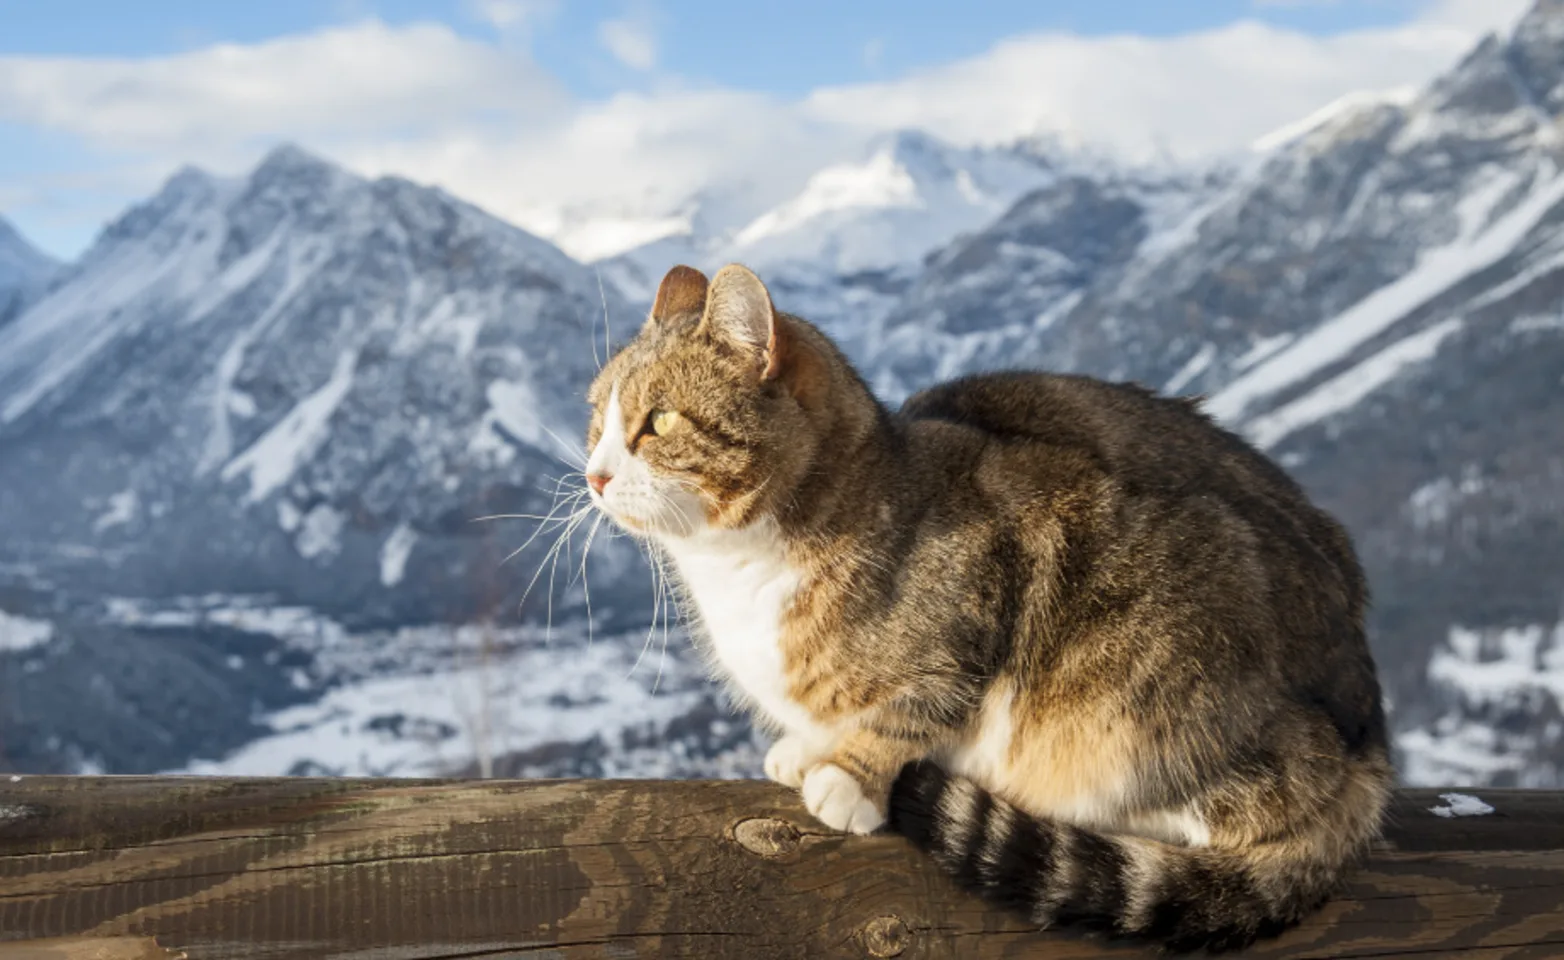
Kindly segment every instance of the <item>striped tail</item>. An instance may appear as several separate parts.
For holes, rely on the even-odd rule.
[[[1176,846],[1134,836],[1100,834],[1028,815],[964,779],[951,776],[930,762],[909,764],[892,787],[889,826],[927,852],[962,885],[1001,906],[1021,911],[1042,927],[1072,923],[1126,936],[1160,941],[1174,951],[1237,949],[1287,928],[1319,906],[1333,891],[1352,855],[1365,846],[1378,820],[1378,808],[1370,804],[1373,823],[1360,840],[1342,848],[1341,837],[1258,847],[1241,851]]]

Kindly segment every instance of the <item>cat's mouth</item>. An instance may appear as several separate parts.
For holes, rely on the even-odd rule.
[[[631,534],[642,536],[683,537],[697,533],[706,526],[705,511],[698,498],[681,489],[657,490],[632,484],[616,489],[615,480],[598,489],[590,489],[592,504],[613,522]]]

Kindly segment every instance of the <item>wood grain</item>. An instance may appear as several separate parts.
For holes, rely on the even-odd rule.
[[[1145,947],[1063,931],[1041,932],[956,890],[928,861],[897,837],[844,838],[814,824],[791,791],[762,782],[496,781],[31,777],[0,785],[0,958],[226,958],[703,957],[1097,958],[1148,955]],[[1478,817],[1440,817],[1437,791],[1401,792],[1386,840],[1340,896],[1305,925],[1248,952],[1266,958],[1407,957],[1519,958],[1564,956],[1564,794],[1493,790],[1479,794],[1495,811]]]

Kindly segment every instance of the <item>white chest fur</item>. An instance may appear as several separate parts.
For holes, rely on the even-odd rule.
[[[714,531],[666,544],[710,640],[717,668],[741,696],[790,733],[818,736],[819,732],[808,711],[787,696],[787,678],[781,646],[782,619],[801,581],[798,572],[788,564],[776,529],[763,524],[743,531]]]

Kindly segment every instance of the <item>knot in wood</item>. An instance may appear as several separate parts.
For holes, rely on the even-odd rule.
[[[908,927],[900,918],[893,915],[888,915],[875,918],[867,923],[860,933],[860,939],[867,954],[876,958],[891,958],[901,954],[910,946],[912,935]]]
[[[800,840],[800,833],[791,823],[773,818],[750,818],[737,823],[733,829],[734,839],[746,850],[758,856],[773,859],[789,857],[797,852]]]

